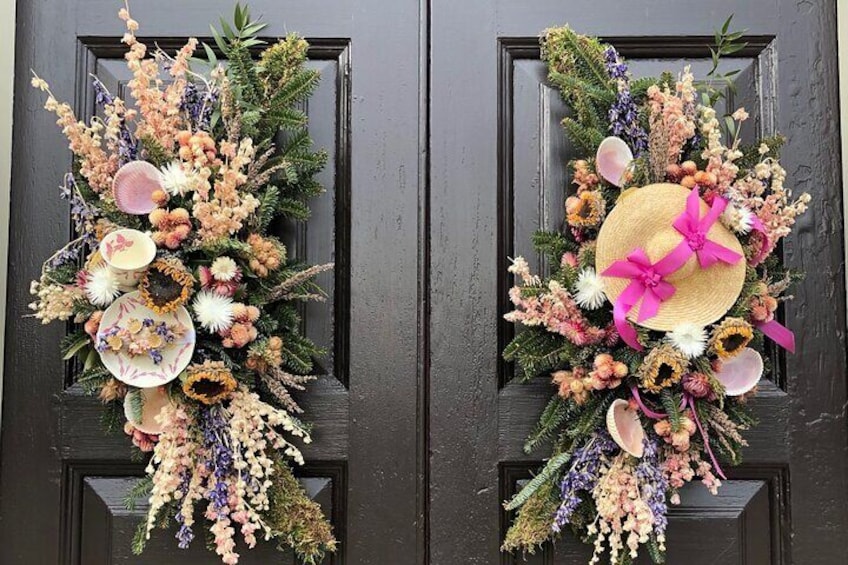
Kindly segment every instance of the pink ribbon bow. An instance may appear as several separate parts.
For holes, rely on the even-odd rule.
[[[734,251],[711,240],[707,239],[708,232],[721,215],[727,205],[727,201],[723,198],[715,198],[710,209],[704,217],[700,218],[700,199],[697,187],[691,190],[687,199],[685,211],[674,221],[673,225],[676,230],[684,236],[684,240],[670,253],[679,256],[678,260],[684,257],[683,262],[693,253],[697,255],[700,266],[706,268],[719,261],[729,264],[735,264],[743,257]]]
[[[682,265],[679,256],[668,255],[655,264],[652,264],[646,253],[641,249],[637,248],[627,256],[626,260],[619,260],[610,265],[601,275],[612,277],[632,279],[630,283],[615,301],[613,311],[614,321],[619,334],[623,340],[634,349],[641,351],[644,347],[638,342],[636,330],[626,321],[626,314],[642,299],[637,322],[641,322],[656,315],[661,303],[675,294],[675,287],[663,278],[673,273]]]

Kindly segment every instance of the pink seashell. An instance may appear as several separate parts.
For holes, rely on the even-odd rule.
[[[643,457],[645,433],[638,415],[637,411],[630,409],[628,401],[621,399],[617,399],[610,406],[607,413],[607,428],[612,438],[624,451],[633,456],[639,458]]]
[[[150,388],[132,389],[126,396],[124,402],[124,412],[127,419],[136,429],[147,434],[159,435],[163,430],[161,424],[156,421],[155,417],[158,415],[162,408],[170,403],[170,399],[168,394],[163,387],[152,387]],[[141,395],[143,404],[141,421],[136,421],[132,419],[131,398],[134,395]]]
[[[125,213],[136,215],[146,215],[158,206],[153,199],[154,192],[162,189],[161,175],[158,169],[150,163],[143,161],[132,161],[122,166],[117,172],[114,178],[112,191],[118,208]]]
[[[601,176],[613,185],[620,187],[624,184],[624,177],[633,160],[633,155],[631,150],[623,140],[617,137],[611,136],[604,139],[599,146],[596,155],[596,169]]]
[[[715,374],[715,378],[725,387],[725,391],[728,396],[740,396],[750,391],[758,384],[763,372],[763,361],[761,355],[756,351],[750,348],[746,348],[732,359],[722,361],[720,369]]]

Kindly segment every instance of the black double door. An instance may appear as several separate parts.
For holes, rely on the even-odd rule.
[[[338,269],[321,280],[332,301],[307,312],[307,332],[330,350],[326,373],[302,400],[317,429],[302,480],[331,516],[341,541],[340,552],[327,562],[357,565],[491,565],[521,561],[497,550],[506,522],[499,505],[538,462],[520,449],[550,391],[548,383],[514,384],[498,356],[511,328],[500,320],[506,308],[506,256],[530,255],[529,235],[540,226],[559,225],[570,148],[558,124],[568,110],[546,80],[536,40],[541,29],[568,22],[577,30],[607,38],[631,61],[634,74],[653,74],[664,67],[706,66],[711,29],[733,11],[737,25],[748,30],[749,47],[735,55],[738,96],[762,132],[781,131],[791,138],[784,157],[792,184],[813,194],[814,206],[785,246],[785,262],[808,271],[785,315],[798,340],[798,354],[778,360],[778,371],[754,401],[761,425],[747,434],[752,446],[717,498],[693,488],[671,518],[670,564],[838,565],[848,560],[848,461],[846,457],[845,298],[835,3],[825,1],[565,0],[323,0],[319,2],[252,0],[252,13],[264,15],[270,37],[295,29],[311,40],[310,60],[324,77],[308,108],[313,138],[332,155],[321,179],[326,188],[307,227],[296,230],[292,248],[309,262],[335,260]],[[127,81],[115,0],[28,1],[18,4],[11,235],[0,466],[0,563],[11,565],[192,564],[216,562],[201,547],[179,552],[168,535],[156,536],[140,558],[128,549],[138,515],[123,509],[123,489],[141,470],[122,435],[103,436],[98,401],[74,386],[57,352],[62,327],[43,328],[26,315],[29,280],[36,277],[41,260],[69,236],[69,214],[54,190],[71,162],[65,143],[28,81],[32,67],[84,116],[94,111],[89,72],[119,91]],[[143,38],[173,48],[190,36],[207,37],[208,23],[231,11],[231,1],[135,1],[132,8]],[[585,548],[569,539],[531,559],[530,563],[582,564],[588,560]],[[289,563],[292,559],[264,548],[244,553],[243,563]]]

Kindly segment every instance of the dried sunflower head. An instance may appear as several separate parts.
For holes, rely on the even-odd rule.
[[[687,369],[688,363],[687,359],[679,352],[669,344],[663,344],[649,351],[638,371],[641,380],[641,384],[643,388],[651,392],[657,393],[678,383]]]
[[[222,362],[206,361],[202,364],[195,364],[188,368],[186,377],[181,387],[186,396],[207,405],[216,404],[229,397],[237,386],[237,382],[230,372]]]
[[[744,349],[749,344],[753,337],[753,330],[751,325],[743,319],[730,317],[725,319],[714,329],[710,338],[710,350],[716,354],[720,359],[728,359],[734,357]]]
[[[160,314],[173,311],[188,301],[192,294],[195,280],[191,274],[178,259],[174,258],[156,260],[150,265],[140,281],[139,289],[146,306],[152,310]]]
[[[566,201],[566,206],[567,220],[568,224],[574,227],[596,227],[602,220],[604,215],[605,207],[603,197],[599,191],[586,190],[575,196],[569,197]]]

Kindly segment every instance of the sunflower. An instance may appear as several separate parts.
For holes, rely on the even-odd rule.
[[[598,226],[603,218],[605,207],[603,197],[599,191],[583,191],[578,195],[567,198],[566,203],[567,220],[568,224],[574,227],[581,227],[586,228]]]
[[[719,358],[726,359],[734,357],[739,353],[749,344],[753,337],[753,330],[751,325],[746,321],[740,318],[729,317],[722,321],[713,331],[710,340],[710,350],[716,354]]]
[[[202,364],[192,365],[187,371],[187,376],[182,385],[183,392],[188,397],[207,405],[216,404],[229,397],[237,386],[236,380],[222,362],[206,361]]]
[[[141,297],[145,302],[146,306],[157,313],[161,314],[173,311],[188,301],[193,291],[194,278],[178,259],[169,258],[167,259],[160,259],[152,263],[141,279],[139,286]]]
[[[678,383],[685,372],[688,365],[687,359],[670,344],[662,344],[648,353],[639,369],[638,373],[641,378],[642,387],[651,392],[657,393]]]

